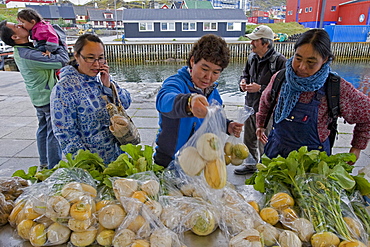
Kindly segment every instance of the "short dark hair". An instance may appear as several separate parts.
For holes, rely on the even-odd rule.
[[[323,29],[311,29],[300,35],[297,41],[294,46],[294,50],[296,50],[301,46],[306,44],[310,44],[313,46],[314,50],[318,52],[324,60],[326,58],[330,61],[334,60],[334,56],[331,50],[331,42],[329,34]]]
[[[8,27],[7,26],[7,20],[3,20],[5,21],[0,22],[0,37],[2,41],[6,44],[10,46],[15,46],[16,44],[14,40],[12,38],[13,35],[15,34],[13,30]]]
[[[102,44],[103,48],[104,47],[104,43],[102,41],[97,35],[91,34],[84,34],[79,37],[75,43],[74,47],[73,45],[74,52],[76,55],[80,55],[81,52],[84,47],[87,43],[88,42],[94,42]],[[69,63],[72,65],[76,65],[76,60],[73,60]]]
[[[269,43],[268,44],[268,49],[271,49],[273,46],[273,40],[265,38],[261,38],[262,45]]]
[[[208,34],[203,36],[194,44],[192,49],[189,55],[187,62],[188,67],[191,68],[190,59],[194,56],[194,63],[198,62],[202,59],[220,66],[222,70],[228,66],[230,57],[230,52],[224,39],[216,35],[212,34]]]
[[[22,9],[22,10],[18,12],[17,17],[18,19],[21,18],[26,21],[29,22],[31,22],[33,20],[37,21],[35,22],[37,23],[43,20],[42,16],[35,10],[31,8],[25,8],[27,9]]]

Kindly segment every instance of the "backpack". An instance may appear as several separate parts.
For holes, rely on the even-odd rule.
[[[277,58],[282,54],[276,51],[269,59],[270,71],[272,75],[275,74],[276,70],[276,68]],[[250,53],[248,57],[248,62],[251,66],[252,63],[252,61],[254,54],[255,53]]]
[[[333,147],[336,136],[338,132],[337,129],[338,123],[337,125],[337,120],[339,116],[340,110],[339,106],[340,86],[340,76],[330,73],[325,83],[326,87],[325,86],[325,91],[327,98],[328,102],[328,113],[330,118],[332,119],[327,128],[330,130],[329,140],[331,149]],[[271,95],[272,103],[264,123],[264,128],[266,128],[277,103],[277,98],[282,84],[285,80],[285,69],[281,69],[278,73],[275,78],[271,91]]]

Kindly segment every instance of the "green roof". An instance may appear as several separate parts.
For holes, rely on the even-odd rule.
[[[213,9],[212,3],[209,1],[193,1],[185,0],[183,1],[184,5],[183,8],[192,9]]]

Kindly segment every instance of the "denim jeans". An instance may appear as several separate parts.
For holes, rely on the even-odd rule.
[[[35,107],[37,113],[38,121],[38,129],[36,134],[38,151],[40,158],[40,165],[47,165],[49,169],[53,168],[62,158],[62,152],[58,141],[55,137],[52,128],[50,112],[50,104],[40,107]]]

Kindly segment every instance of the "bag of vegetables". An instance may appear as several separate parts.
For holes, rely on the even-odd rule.
[[[183,147],[176,153],[174,163],[182,168],[185,173],[190,176],[195,176],[203,174],[205,180],[210,187],[214,189],[218,189],[222,188],[226,185],[227,177],[226,168],[223,149],[227,135],[226,132],[226,124],[227,122],[225,112],[220,104],[214,101],[208,108],[208,112],[202,124],[199,128]]]
[[[226,165],[230,164],[237,166],[242,164],[245,159],[249,156],[249,150],[247,146],[243,143],[242,137],[237,138],[233,135],[230,135],[227,139],[224,148],[225,157],[225,161]],[[242,123],[244,123],[254,112],[253,108],[246,106],[242,106],[244,107],[239,107],[238,111],[237,122]]]

